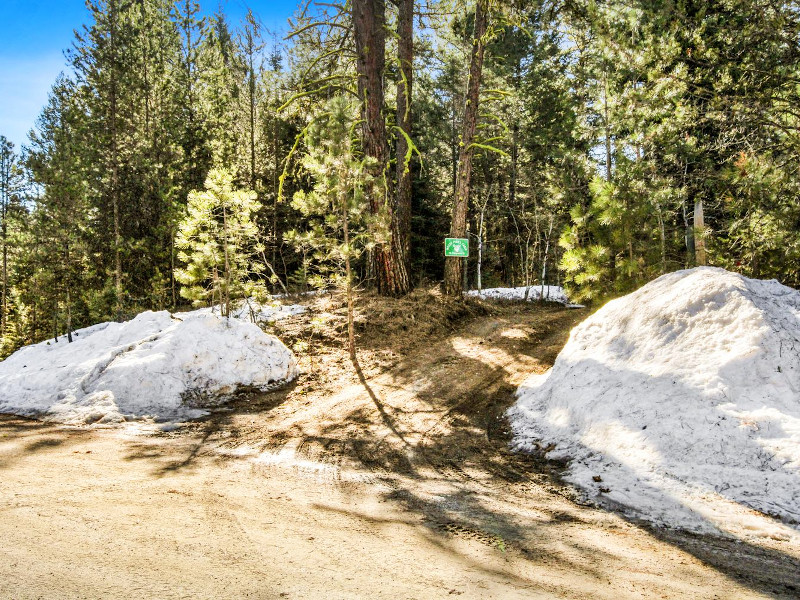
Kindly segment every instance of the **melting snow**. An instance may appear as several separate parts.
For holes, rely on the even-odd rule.
[[[258,324],[264,324],[272,322],[296,315],[306,313],[306,307],[299,305],[282,305],[278,303],[263,304],[253,300],[248,300],[231,310],[231,318]],[[221,315],[221,310],[219,306],[215,306],[210,308],[203,308],[191,312],[198,314],[208,314]]]
[[[184,420],[206,414],[206,408],[219,403],[241,387],[263,388],[275,382],[292,379],[296,373],[296,362],[292,353],[276,338],[263,332],[258,326],[235,319],[224,320],[204,309],[174,316],[167,312],[145,312],[124,323],[103,323],[74,332],[72,344],[62,337],[57,344],[51,340],[22,348],[0,364],[0,412],[37,417],[67,424],[116,423],[131,419],[150,418],[160,421]]]
[[[559,286],[542,286],[538,285],[527,287],[526,286],[511,288],[491,288],[479,290],[469,290],[466,295],[477,297],[484,300],[490,299],[495,300],[511,300],[522,301],[526,299],[526,291],[528,301],[539,301],[542,297],[547,301],[560,303],[572,307],[582,307],[579,305],[571,305],[563,288]]]
[[[709,532],[800,539],[800,341],[800,292],[773,281],[754,280],[717,268],[699,268],[665,275],[631,294],[610,302],[574,329],[550,372],[530,377],[518,391],[518,402],[509,412],[517,449],[554,446],[549,457],[569,459],[568,479],[591,496],[659,524]]]

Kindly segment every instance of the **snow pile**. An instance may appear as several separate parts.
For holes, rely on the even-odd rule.
[[[701,531],[794,539],[800,526],[800,293],[777,282],[754,280],[717,268],[701,268],[665,275],[627,296],[610,302],[574,330],[550,372],[529,378],[518,391],[518,402],[509,412],[517,449],[547,448],[551,458],[570,460],[567,478],[592,496],[659,524]]]
[[[184,420],[206,414],[202,408],[219,402],[241,387],[263,388],[273,383],[293,378],[296,373],[295,357],[278,339],[263,332],[258,326],[197,311],[173,317],[169,312],[148,312],[124,323],[103,323],[74,332],[73,343],[48,341],[22,348],[0,364],[0,412],[39,417],[67,424],[116,423],[126,420],[147,417],[160,421]]]
[[[250,299],[232,309],[230,317],[238,320],[260,324],[270,323],[291,316],[302,314],[306,311],[306,307],[297,304],[289,305],[282,305],[278,303],[264,304],[258,302],[254,300]],[[221,308],[218,306],[199,309],[188,314],[208,314],[221,315]]]
[[[470,290],[466,294],[484,300],[490,299],[495,300],[510,300],[523,301],[526,297],[526,291],[528,292],[527,301],[539,301],[542,297],[547,301],[570,305],[569,301],[563,288],[559,286],[544,286],[539,285],[527,287],[526,286],[511,288],[491,288],[480,290]]]

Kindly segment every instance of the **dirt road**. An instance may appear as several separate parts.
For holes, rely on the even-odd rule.
[[[582,316],[573,311],[511,307],[461,319],[452,331],[422,337],[411,327],[404,347],[362,330],[364,381],[351,372],[344,352],[331,346],[306,356],[305,375],[289,389],[239,399],[230,410],[170,433],[138,433],[134,430],[66,429],[11,417],[0,417],[0,598],[605,598],[800,598],[800,550],[779,542],[750,543],[655,531],[610,512],[578,504],[569,488],[558,483],[558,465],[508,452],[503,412],[513,399],[512,392],[527,374],[547,368],[563,344],[570,326]],[[283,331],[299,340],[305,333]]]

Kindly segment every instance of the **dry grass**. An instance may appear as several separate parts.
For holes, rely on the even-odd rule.
[[[356,294],[354,318],[359,359],[366,373],[373,374],[391,367],[401,358],[419,345],[449,334],[456,328],[473,318],[488,315],[492,311],[489,305],[477,299],[455,299],[442,295],[437,286],[425,286],[416,289],[403,298],[390,298],[379,296],[372,291],[362,291]],[[346,360],[346,339],[347,309],[345,296],[341,293],[334,292],[297,300],[308,307],[307,313],[275,323],[270,331],[295,351],[301,366],[307,373],[320,375]]]

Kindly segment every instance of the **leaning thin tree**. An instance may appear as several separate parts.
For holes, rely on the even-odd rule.
[[[473,40],[462,135],[460,145],[455,195],[451,222],[450,237],[463,238],[466,234],[466,222],[472,170],[472,161],[475,150],[474,142],[479,111],[479,96],[485,47],[487,41],[489,0],[477,0],[475,15]],[[447,295],[460,296],[463,292],[463,274],[464,264],[460,257],[447,257],[445,261],[444,290]]]
[[[325,111],[309,124],[304,133],[307,152],[302,161],[304,169],[315,183],[310,191],[296,191],[291,205],[306,217],[306,228],[302,231],[290,231],[286,236],[294,245],[311,249],[315,255],[317,273],[312,277],[317,287],[324,289],[334,283],[346,293],[348,312],[347,330],[349,355],[357,369],[353,314],[354,271],[353,264],[365,252],[372,249],[375,229],[383,225],[369,214],[368,201],[372,187],[378,183],[370,174],[375,166],[372,158],[359,156],[353,139],[358,109],[342,95],[332,97],[325,107]]]

